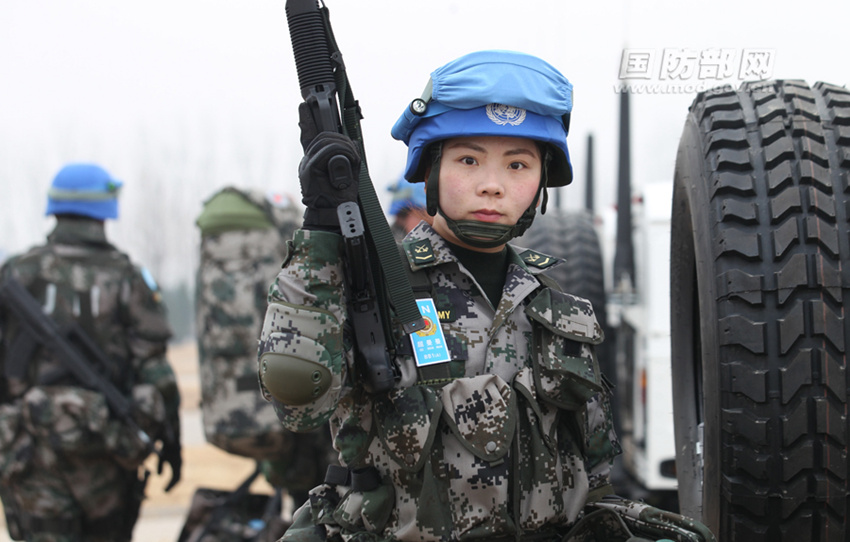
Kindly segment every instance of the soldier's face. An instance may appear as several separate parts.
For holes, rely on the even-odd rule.
[[[534,141],[522,138],[488,136],[450,139],[444,142],[440,164],[439,199],[441,209],[450,219],[514,225],[534,200],[540,183],[542,166],[539,148]],[[443,217],[438,214],[434,218],[434,227],[444,238],[458,245],[465,246],[450,230]],[[487,251],[499,251],[500,247]]]

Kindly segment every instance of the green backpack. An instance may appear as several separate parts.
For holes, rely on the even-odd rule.
[[[276,459],[292,447],[292,434],[283,428],[272,407],[260,394],[257,373],[257,343],[266,309],[268,287],[274,281],[284,259],[286,242],[300,225],[301,217],[293,205],[276,205],[272,199],[257,191],[225,187],[209,198],[196,222],[201,232],[200,261],[196,281],[196,332],[200,367],[202,419],[206,441],[230,453],[257,459]]]

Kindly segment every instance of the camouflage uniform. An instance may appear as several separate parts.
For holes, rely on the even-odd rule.
[[[285,256],[285,244],[301,220],[294,205],[276,205],[260,191],[226,187],[209,198],[198,221],[202,234],[201,255],[197,278],[197,333],[202,391],[202,409],[204,430],[207,441],[230,453],[262,460],[263,472],[273,486],[287,488],[299,505],[306,499],[306,492],[322,479],[328,464],[333,458],[329,433],[326,428],[309,434],[294,434],[281,426],[271,406],[260,394],[257,376],[257,339],[267,305],[268,287],[276,275]]]
[[[354,377],[352,349],[344,287],[340,237],[328,232],[298,230],[284,265],[272,289],[260,345],[261,365],[281,355],[322,361],[332,375],[329,391],[314,402],[300,406],[286,406],[272,399],[284,426],[296,431],[310,430],[329,419],[341,463],[349,468],[350,480],[319,486],[311,492],[312,509],[303,508],[283,540],[347,539],[439,541],[510,537],[533,533],[558,537],[580,517],[586,502],[611,492],[608,480],[609,463],[619,450],[593,349],[603,338],[588,301],[544,287],[537,277],[544,259],[509,246],[510,263],[500,304],[495,311],[470,274],[460,265],[443,239],[423,222],[403,242],[413,276],[425,275],[429,291],[418,291],[416,296],[434,299],[453,361],[418,369],[403,339],[397,359],[402,377],[394,390],[385,394],[368,396]],[[324,526],[324,535],[309,526],[312,522]]]
[[[0,412],[0,484],[4,491],[4,505],[18,512],[27,540],[44,542],[129,540],[143,494],[146,474],[137,472],[148,452],[121,422],[110,417],[103,395],[78,387],[70,375],[55,377],[64,365],[49,351],[40,347],[29,360],[11,358],[8,351],[18,333],[17,323],[0,311],[0,366],[4,371]],[[156,440],[168,429],[179,435],[179,394],[175,376],[165,356],[170,331],[160,299],[128,257],[107,242],[102,222],[86,218],[60,217],[46,243],[8,261],[0,272],[1,278],[14,277],[45,307],[45,311],[60,325],[75,320],[115,365],[108,368],[108,378],[138,404],[137,422]],[[25,364],[25,379],[8,378],[11,366]]]

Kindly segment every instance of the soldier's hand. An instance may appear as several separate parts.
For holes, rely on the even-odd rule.
[[[180,480],[182,467],[182,447],[179,443],[164,443],[160,452],[157,470],[158,475],[162,474],[164,464],[168,463],[171,469],[172,473],[171,479],[165,488],[165,492],[169,492]]]
[[[311,141],[299,166],[299,176],[302,194],[302,201],[307,208],[304,221],[304,229],[319,229],[338,231],[338,219],[336,215],[336,209],[339,204],[350,201],[357,201],[359,172],[361,160],[357,146],[350,138],[336,132],[320,132]]]

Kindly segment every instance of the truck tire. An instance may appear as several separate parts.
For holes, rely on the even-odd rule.
[[[723,541],[850,541],[848,505],[848,379],[846,353],[850,337],[850,222],[850,91],[822,82],[811,87],[801,80],[744,83],[737,91],[728,87],[699,93],[691,106],[677,153],[674,182],[671,247],[671,316],[673,393],[680,505],[682,514],[700,519]]]
[[[606,340],[596,349],[602,372],[610,379],[614,378],[612,356],[607,353],[613,351],[613,336],[608,324],[602,253],[601,247],[591,214],[586,211],[565,211],[551,208],[547,213],[536,217],[532,226],[517,242],[518,245],[563,259],[565,262],[544,273],[558,282],[563,291],[586,298],[591,302],[598,322],[606,335]]]

